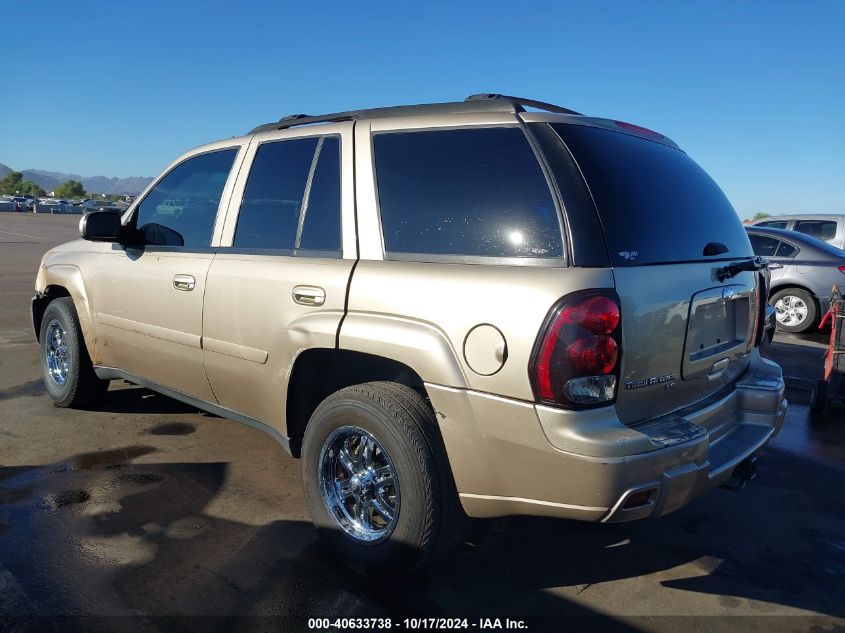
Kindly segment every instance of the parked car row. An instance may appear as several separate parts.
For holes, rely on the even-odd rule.
[[[128,202],[122,201],[115,202],[106,200],[89,199],[78,201],[69,201],[64,199],[42,198],[16,196],[14,197],[0,197],[0,211],[57,214],[84,214],[97,210],[107,210],[122,211],[129,207]]]

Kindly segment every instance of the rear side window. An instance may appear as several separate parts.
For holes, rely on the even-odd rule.
[[[708,174],[683,152],[665,145],[628,134],[587,126],[554,123],[553,128],[569,148],[584,175],[597,207],[613,266],[623,266],[708,260],[751,256],[752,252],[748,236],[729,201]],[[727,246],[728,252],[716,258],[703,256],[705,246],[712,241]]]
[[[238,217],[233,246],[239,248],[294,250],[302,204],[305,194],[307,182],[319,138],[311,137],[264,143],[257,150],[246,185]]]
[[[561,257],[563,250],[559,216],[546,179],[528,140],[519,127],[377,133],[373,139],[385,252],[392,253],[496,257],[546,258]]]
[[[836,221],[806,220],[797,220],[793,230],[804,233],[820,240],[825,241],[833,239],[836,235],[837,225]]]
[[[786,242],[781,241],[778,247],[777,251],[775,255],[779,257],[787,258],[794,257],[797,252],[798,252],[798,248]]]
[[[777,251],[779,240],[766,236],[750,234],[749,237],[754,254],[758,256],[767,257],[773,257]]]
[[[756,226],[766,227],[768,228],[787,229],[788,221],[765,221],[767,222],[757,223]]]
[[[321,142],[311,186],[308,196],[307,204],[303,210],[302,228],[297,248],[305,250],[339,251],[341,238],[340,223],[341,174],[340,165],[340,142],[338,137],[326,137]]]
[[[170,171],[150,192],[139,205],[135,218],[136,226],[143,236],[146,244],[166,246],[209,247],[222,193],[237,152],[237,147],[203,154],[189,158]]]

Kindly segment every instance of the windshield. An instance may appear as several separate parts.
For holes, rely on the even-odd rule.
[[[724,194],[707,173],[682,151],[632,135],[594,127],[568,124],[552,124],[553,128],[568,147],[583,173],[598,210],[613,266],[624,266],[724,259],[753,256],[750,242],[736,213]],[[715,256],[703,256],[705,246],[712,242],[723,245],[728,251]]]

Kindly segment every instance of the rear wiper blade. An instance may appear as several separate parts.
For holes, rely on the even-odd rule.
[[[768,268],[769,261],[761,257],[754,257],[754,258],[732,263],[717,269],[716,273],[717,277],[720,282],[733,277],[741,272],[750,271],[756,271]]]

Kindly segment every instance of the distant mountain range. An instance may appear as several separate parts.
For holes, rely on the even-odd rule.
[[[100,176],[86,177],[75,174],[71,174],[34,169],[20,170],[23,175],[23,179],[34,182],[49,192],[67,180],[75,180],[81,182],[86,191],[94,193],[138,195],[153,179],[149,177],[133,177],[121,178]],[[13,170],[9,167],[0,163],[0,179]]]

